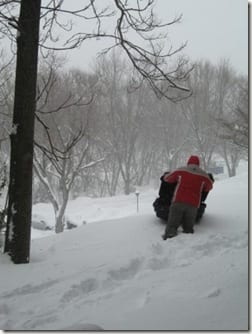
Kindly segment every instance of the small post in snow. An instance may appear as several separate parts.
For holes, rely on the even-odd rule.
[[[140,192],[137,190],[136,189],[135,193],[137,201],[137,212],[139,212],[139,198]]]

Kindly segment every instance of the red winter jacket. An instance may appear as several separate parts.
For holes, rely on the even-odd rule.
[[[180,168],[169,174],[164,177],[164,181],[171,183],[177,183],[174,193],[173,197],[172,202],[179,202],[186,203],[198,208],[200,206],[201,196],[202,191],[209,192],[212,188],[213,184],[211,180],[206,172],[196,165],[188,165],[188,166]]]

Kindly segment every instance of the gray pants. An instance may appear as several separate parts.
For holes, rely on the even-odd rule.
[[[186,232],[193,232],[193,228],[195,221],[197,213],[197,208],[191,205],[185,203],[175,202],[177,203],[172,203],[169,210],[168,222],[167,223],[165,234],[176,234],[179,226],[182,225],[183,230]]]

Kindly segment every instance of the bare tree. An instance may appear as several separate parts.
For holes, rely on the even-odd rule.
[[[224,134],[222,133],[221,137],[227,140],[237,146],[240,150],[244,151],[248,151],[249,125],[248,98],[248,84],[246,78],[240,78],[235,86],[235,90],[233,90],[232,99],[229,106],[229,110],[219,120],[223,127]]]
[[[180,105],[184,116],[189,127],[188,140],[188,148],[192,149],[200,155],[204,168],[209,168],[216,153],[224,158],[228,170],[229,176],[234,176],[236,168],[241,157],[241,148],[235,148],[234,143],[239,141],[246,145],[246,141],[248,137],[248,132],[246,129],[248,122],[248,100],[246,97],[246,86],[244,86],[245,90],[241,89],[241,82],[227,61],[223,59],[217,67],[208,62],[201,62],[196,64],[194,73],[189,80],[194,94]],[[240,113],[241,108],[244,111]]]
[[[238,146],[232,143],[222,139],[221,142],[221,150],[220,152],[223,157],[227,168],[229,178],[230,177],[232,177],[236,175],[236,170],[238,166],[239,162],[241,158],[241,152]]]
[[[37,78],[38,50],[40,44],[43,50],[55,48],[58,40],[53,37],[53,26],[72,32],[72,26],[70,21],[66,22],[62,21],[60,16],[78,17],[87,21],[94,20],[96,32],[86,33],[77,33],[68,37],[58,49],[75,48],[88,39],[101,38],[110,38],[114,43],[112,48],[116,46],[121,47],[130,60],[134,69],[140,73],[143,79],[147,80],[157,94],[163,95],[172,100],[177,100],[190,94],[189,90],[183,85],[191,69],[185,68],[187,61],[180,57],[174,66],[169,66],[170,58],[183,49],[184,45],[174,51],[170,46],[166,52],[161,42],[166,36],[159,33],[155,37],[154,32],[162,28],[166,30],[169,25],[179,22],[180,17],[166,24],[159,23],[153,13],[154,0],[137,1],[135,6],[129,6],[128,1],[114,0],[110,2],[113,8],[109,7],[100,8],[95,0],[86,1],[80,8],[73,10],[66,8],[69,2],[61,0],[49,1],[42,5],[40,0],[25,0],[17,1],[2,0],[0,4],[1,32],[8,34],[13,38],[11,27],[17,29],[17,58],[15,96],[13,118],[13,129],[11,137],[11,151],[10,174],[8,219],[5,248],[5,252],[9,253],[14,263],[29,263],[30,245],[30,236],[32,193],[33,142],[34,134],[34,122],[36,106],[36,82]],[[114,17],[114,24],[113,33],[104,32],[103,20]],[[148,43],[147,47],[133,43],[130,35],[133,31],[144,43]],[[21,10],[17,19],[17,9]],[[42,29],[39,35],[40,20]]]
[[[65,219],[64,218],[65,212],[69,198],[70,192],[77,177],[83,170],[94,166],[103,160],[103,159],[92,161],[86,161],[88,156],[89,144],[87,139],[86,144],[83,148],[82,138],[83,139],[86,132],[80,131],[77,135],[70,131],[67,142],[65,141],[66,127],[61,129],[57,125],[57,131],[61,141],[61,145],[64,149],[61,159],[55,160],[49,159],[44,155],[42,155],[43,160],[39,159],[35,154],[34,168],[37,176],[46,189],[50,201],[53,206],[55,217],[55,232],[58,233],[63,232]],[[79,152],[81,152],[80,154],[76,154],[76,147],[80,141],[82,148]]]
[[[113,157],[114,167],[113,169],[124,185],[124,190],[125,194],[129,194],[133,185],[140,181],[140,171],[137,167],[137,162],[139,162],[137,155],[140,151],[138,146],[139,140],[145,117],[147,118],[147,110],[145,110],[146,103],[144,98],[147,93],[145,85],[141,85],[137,90],[132,90],[130,70],[126,61],[123,61],[114,53],[111,58],[103,59],[103,62],[99,64],[99,72],[102,79],[102,89],[104,97],[102,102],[103,108],[103,115],[106,109],[106,117],[101,115],[102,121],[104,125],[102,129],[101,135],[111,157]]]
[[[34,166],[35,174],[38,178],[46,190],[47,196],[53,207],[55,215],[55,229],[56,233],[62,232],[64,228],[64,216],[70,193],[74,185],[75,180],[83,171],[96,165],[101,159],[92,160],[90,152],[90,139],[92,111],[93,89],[95,82],[92,77],[78,71],[71,71],[66,74],[60,70],[60,63],[55,55],[51,54],[51,59],[45,66],[41,67],[41,73],[39,73],[38,88],[38,101],[36,113],[35,153],[34,162]]]
[[[218,120],[220,131],[218,135],[219,141],[220,154],[222,155],[225,161],[229,177],[235,176],[238,165],[241,158],[247,159],[248,153],[249,124],[248,103],[248,80],[244,77],[234,79],[234,83],[230,90],[228,103],[224,112]]]

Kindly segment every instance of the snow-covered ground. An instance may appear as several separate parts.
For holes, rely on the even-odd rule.
[[[68,217],[79,224],[78,228],[56,235],[51,231],[32,230],[31,263],[22,265],[13,265],[6,254],[0,254],[0,328],[6,330],[89,330],[101,328],[105,330],[237,330],[248,330],[248,177],[247,168],[243,168],[235,178],[216,180],[213,191],[207,197],[207,208],[201,223],[195,227],[195,232],[192,236],[181,233],[175,238],[164,241],[160,238],[165,228],[153,212],[152,205],[158,190],[140,190],[138,213],[135,194],[101,199],[80,198],[70,202],[67,211]],[[34,205],[34,213],[43,217],[52,223],[53,217],[49,204]]]

